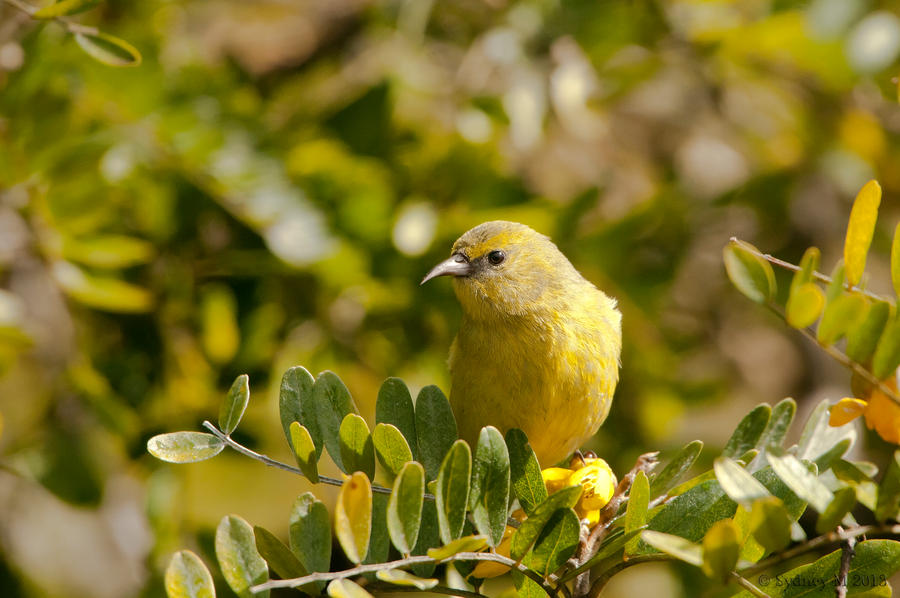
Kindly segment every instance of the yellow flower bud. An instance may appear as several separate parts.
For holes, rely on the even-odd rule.
[[[580,485],[584,488],[576,510],[585,513],[603,508],[613,496],[617,485],[616,477],[605,460],[597,458],[588,460],[585,466],[571,474],[567,485]]]
[[[542,470],[542,477],[548,492],[550,494],[570,485],[569,480],[572,474],[572,470],[565,468],[553,467]]]

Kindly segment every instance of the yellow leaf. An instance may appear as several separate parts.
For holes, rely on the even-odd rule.
[[[829,421],[829,425],[835,427],[841,426],[853,420],[864,413],[867,405],[865,401],[853,398],[842,398],[839,402],[831,407]]]
[[[848,282],[852,285],[857,285],[861,279],[865,266],[867,253],[872,240],[882,193],[881,187],[877,181],[871,180],[863,186],[857,195],[852,208],[847,230],[844,249],[845,274]]]
[[[327,594],[332,598],[373,598],[371,594],[359,585],[348,579],[335,579],[327,586]]]
[[[900,297],[900,223],[898,223],[894,233],[891,252],[891,275],[894,289],[896,294]]]
[[[808,282],[793,288],[789,296],[786,307],[786,319],[789,325],[796,328],[805,328],[813,324],[821,314],[825,303],[825,297],[823,291],[814,283]]]
[[[350,560],[356,564],[361,563],[367,555],[372,525],[372,489],[368,478],[363,472],[355,472],[345,481],[340,490],[335,509],[335,533],[342,547]]]

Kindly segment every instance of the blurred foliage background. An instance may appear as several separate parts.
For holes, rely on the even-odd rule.
[[[215,523],[229,511],[284,534],[290,504],[306,483],[232,455],[185,468],[162,464],[145,454],[145,442],[153,433],[197,428],[215,413],[233,377],[249,372],[253,396],[239,441],[289,461],[276,410],[277,383],[287,366],[334,370],[347,383],[370,423],[376,388],[389,375],[403,377],[414,390],[433,382],[448,390],[445,358],[460,316],[449,283],[417,284],[458,235],[479,222],[499,218],[524,222],[553,237],[586,277],[620,300],[625,338],[622,379],[610,418],[591,446],[623,473],[641,451],[670,448],[696,437],[718,447],[750,405],[794,395],[802,407],[849,395],[848,375],[776,319],[737,294],[725,280],[720,251],[732,234],[794,263],[809,244],[821,247],[826,265],[840,257],[849,204],[864,181],[877,176],[887,193],[869,264],[872,290],[889,291],[886,250],[900,213],[900,112],[895,79],[900,42],[898,3],[886,0],[328,0],[217,0],[128,2],[113,0],[75,18],[134,43],[145,59],[139,68],[115,69],[94,62],[54,23],[42,25],[0,1],[0,594],[7,596],[161,596],[161,572],[172,550],[188,546],[208,556]],[[660,596],[690,595],[690,575],[675,565],[645,565],[617,578],[606,594],[627,597],[639,586]],[[883,463],[881,440],[867,436],[870,458]]]

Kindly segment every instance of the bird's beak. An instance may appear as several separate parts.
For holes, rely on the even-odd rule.
[[[472,269],[471,265],[464,255],[457,253],[437,265],[425,276],[420,285],[436,277],[449,275],[456,276],[465,276],[471,273]]]

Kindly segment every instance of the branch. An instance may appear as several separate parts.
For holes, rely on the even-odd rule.
[[[772,597],[760,589],[748,580],[737,573],[732,571],[731,573],[732,579],[736,583],[758,598],[770,598]]]
[[[95,35],[99,34],[99,30],[95,27],[82,25],[74,22],[65,17],[60,16],[49,19],[39,19],[42,20],[51,20],[56,22],[63,26],[69,32],[73,34],[80,34]],[[21,11],[31,18],[38,8],[20,0],[0,0]]]
[[[261,462],[266,465],[305,477],[303,473],[299,468],[286,464],[254,451],[236,442],[229,436],[220,431],[217,427],[207,420],[202,425],[214,435],[225,443],[229,447],[238,452]],[[339,479],[320,475],[319,481],[325,484],[339,487],[343,485],[343,481]],[[391,489],[372,484],[372,488],[373,492],[385,494],[391,494]],[[426,498],[434,499],[433,495],[426,494]]]
[[[556,593],[555,589],[549,586],[541,576],[524,565],[502,555],[492,552],[461,552],[439,560],[426,555],[413,556],[390,562],[359,565],[351,569],[335,572],[317,572],[298,578],[269,581],[250,588],[253,593],[279,588],[293,588],[319,581],[331,581],[379,571],[402,568],[417,564],[435,564],[456,561],[488,561],[500,563],[516,570],[540,585],[542,589],[552,596]],[[458,591],[454,590],[455,595],[462,595]]]
[[[489,598],[488,596],[474,591],[454,588],[438,585],[428,589],[426,592],[454,596],[461,596],[467,598]],[[411,586],[403,586],[382,582],[381,583],[367,584],[365,590],[372,591],[383,590],[388,593],[405,592],[409,592],[422,593],[422,590]]]
[[[836,598],[846,598],[847,594],[847,581],[852,559],[855,555],[854,548],[856,541],[855,536],[847,539],[842,543],[842,549],[841,563],[835,589],[835,594]]]

